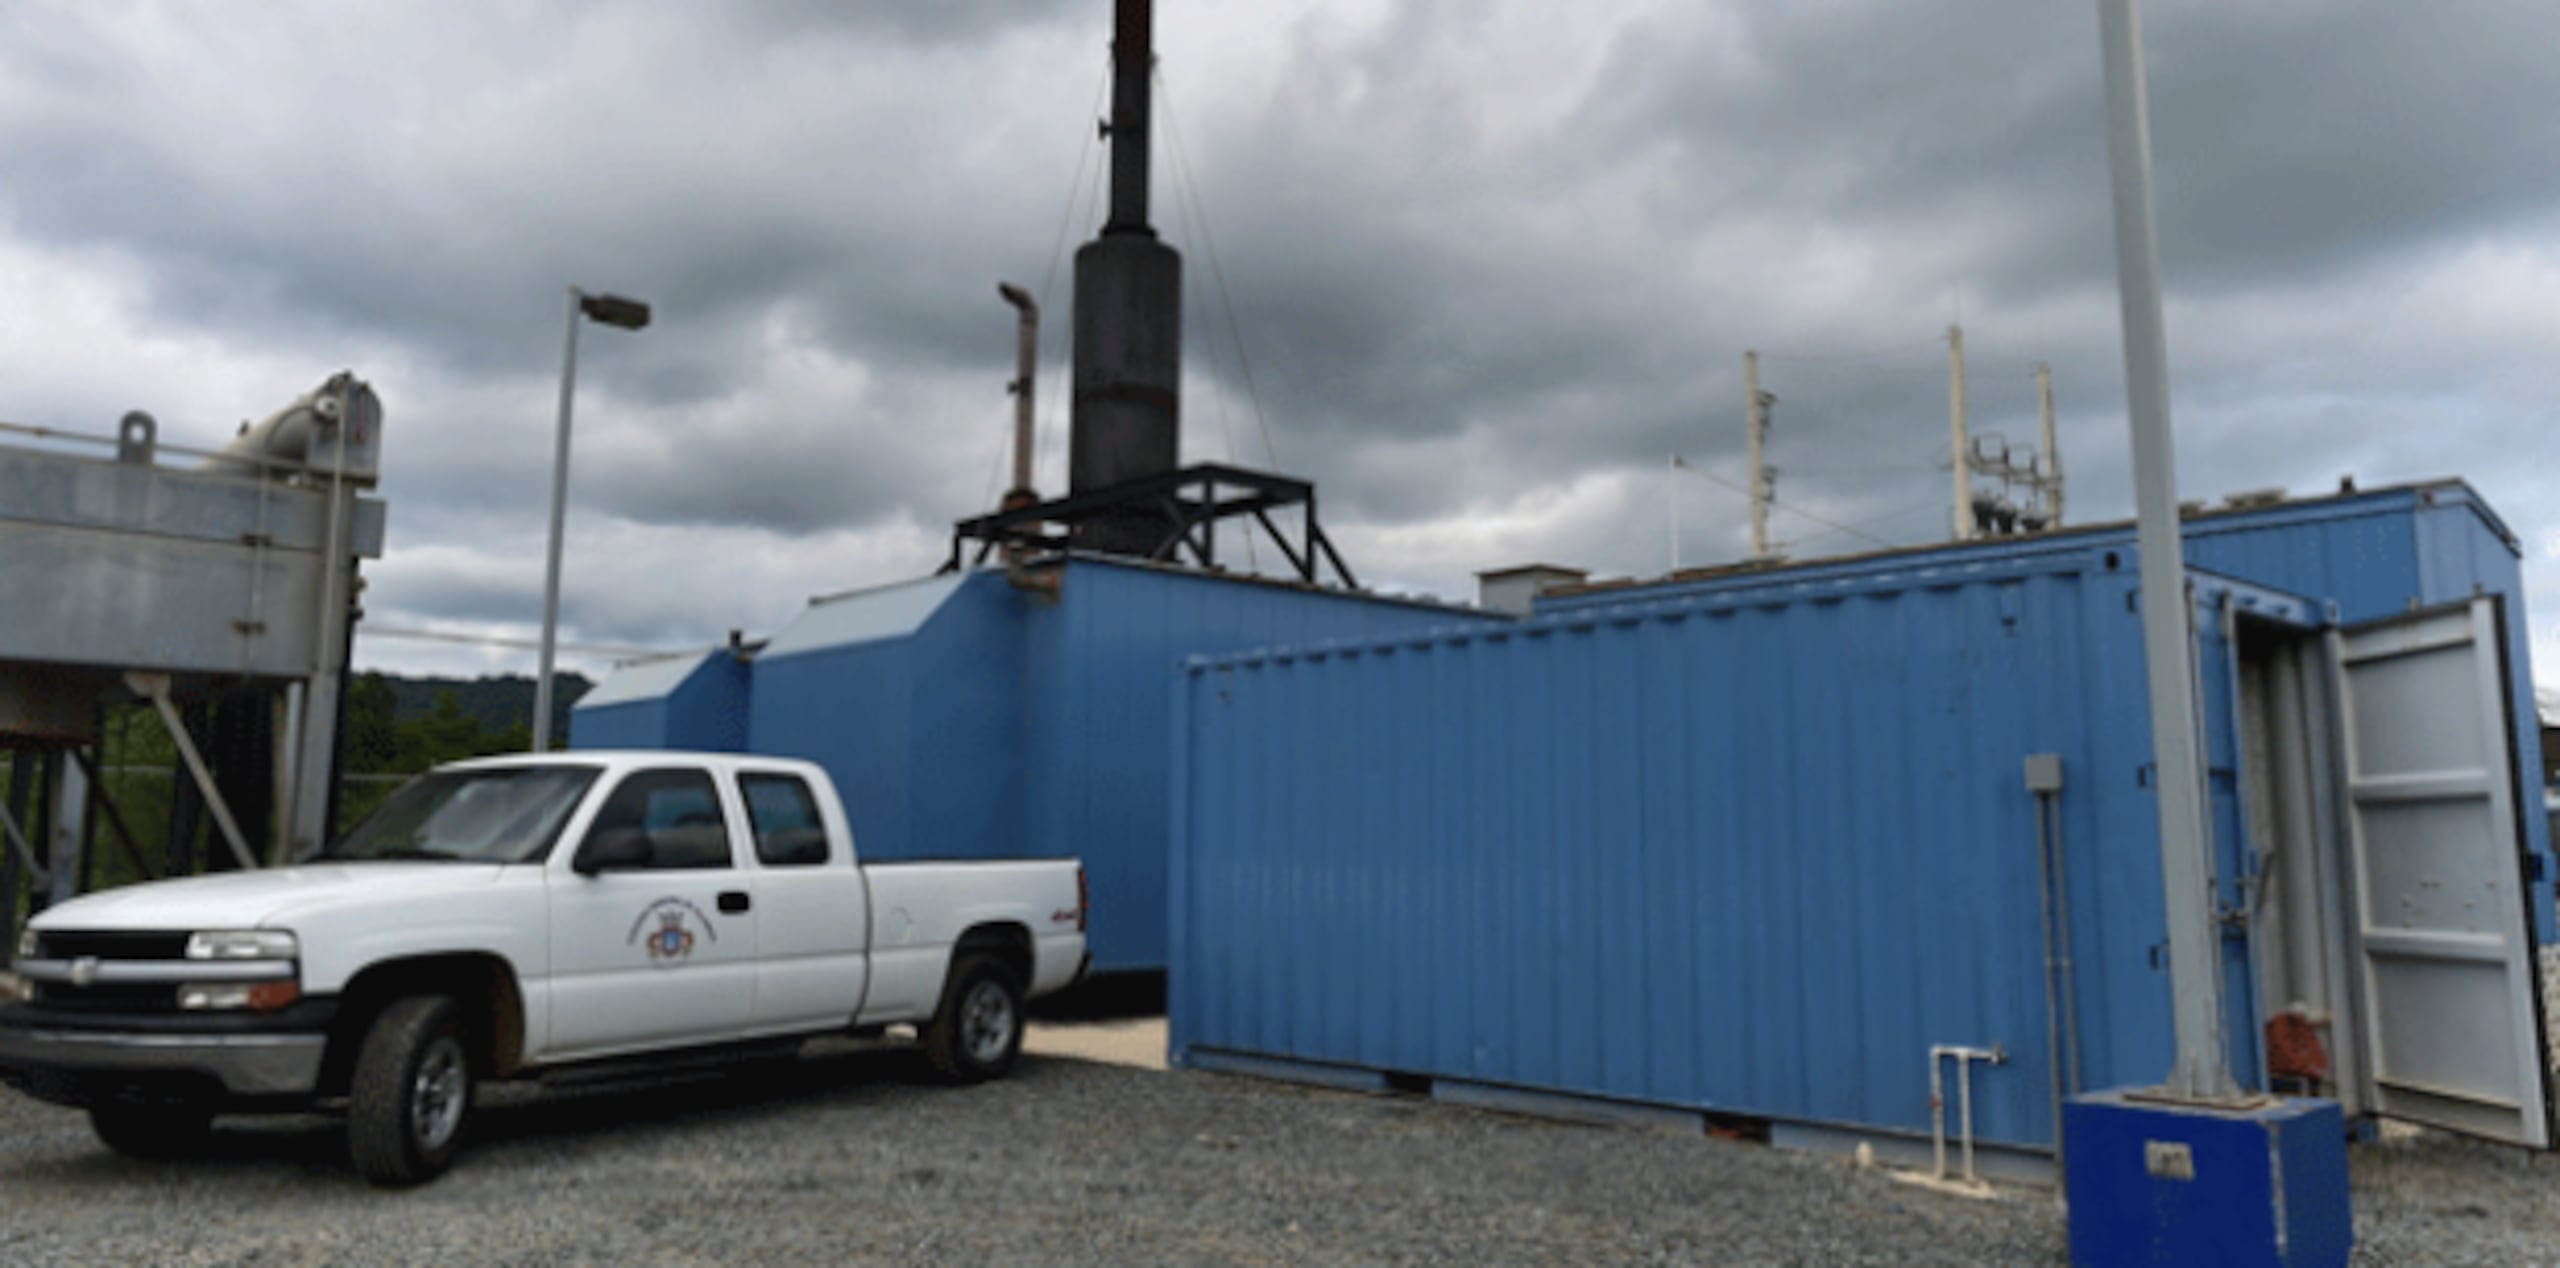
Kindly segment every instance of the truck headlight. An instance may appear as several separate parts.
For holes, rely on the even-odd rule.
[[[300,999],[298,983],[290,980],[247,983],[193,983],[180,985],[178,992],[178,1005],[183,1010],[239,1010],[272,1011],[294,1003]]]
[[[185,957],[190,960],[243,960],[294,959],[298,953],[297,939],[290,932],[274,930],[199,931],[190,937],[185,948]]]
[[[31,928],[21,930],[16,947],[16,958],[20,960],[32,959],[37,957],[39,939],[36,931]]]

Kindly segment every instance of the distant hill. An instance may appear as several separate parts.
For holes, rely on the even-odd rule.
[[[528,723],[533,711],[537,682],[530,676],[512,675],[471,679],[445,678],[412,678],[383,674],[383,680],[393,691],[395,720],[405,722],[430,714],[440,693],[452,691],[460,712],[494,733],[510,726]],[[565,742],[571,708],[594,684],[582,675],[572,672],[555,675],[552,734]]]

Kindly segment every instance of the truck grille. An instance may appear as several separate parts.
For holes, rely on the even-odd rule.
[[[36,959],[68,962],[90,957],[102,962],[183,961],[189,932],[146,931],[54,931],[37,934]],[[177,985],[170,982],[140,983],[94,983],[84,987],[56,981],[32,981],[34,1004],[67,1012],[126,1013],[177,1013]]]
[[[35,983],[33,1003],[66,1012],[131,1013],[173,1013],[177,1011],[177,987],[173,984],[122,984],[75,987],[63,983]]]
[[[57,931],[38,934],[37,958],[66,960],[92,956],[101,960],[182,960],[191,934],[184,932],[111,932]]]

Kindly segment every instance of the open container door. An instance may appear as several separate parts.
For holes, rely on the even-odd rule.
[[[2344,764],[2348,870],[2353,884],[2350,952],[2361,979],[2359,1019],[2365,1103],[2384,1115],[2540,1149],[2552,1143],[2546,1063],[2539,1022],[2499,611],[2495,597],[2330,632]]]

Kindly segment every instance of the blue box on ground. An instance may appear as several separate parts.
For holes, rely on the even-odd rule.
[[[2272,1099],[2252,1109],[2230,1110],[2149,1100],[2121,1089],[2084,1095],[2066,1104],[2064,1146],[2072,1260],[2079,1265],[2317,1265],[2346,1263],[2353,1241],[2344,1122],[2337,1102],[2305,1099]]]

